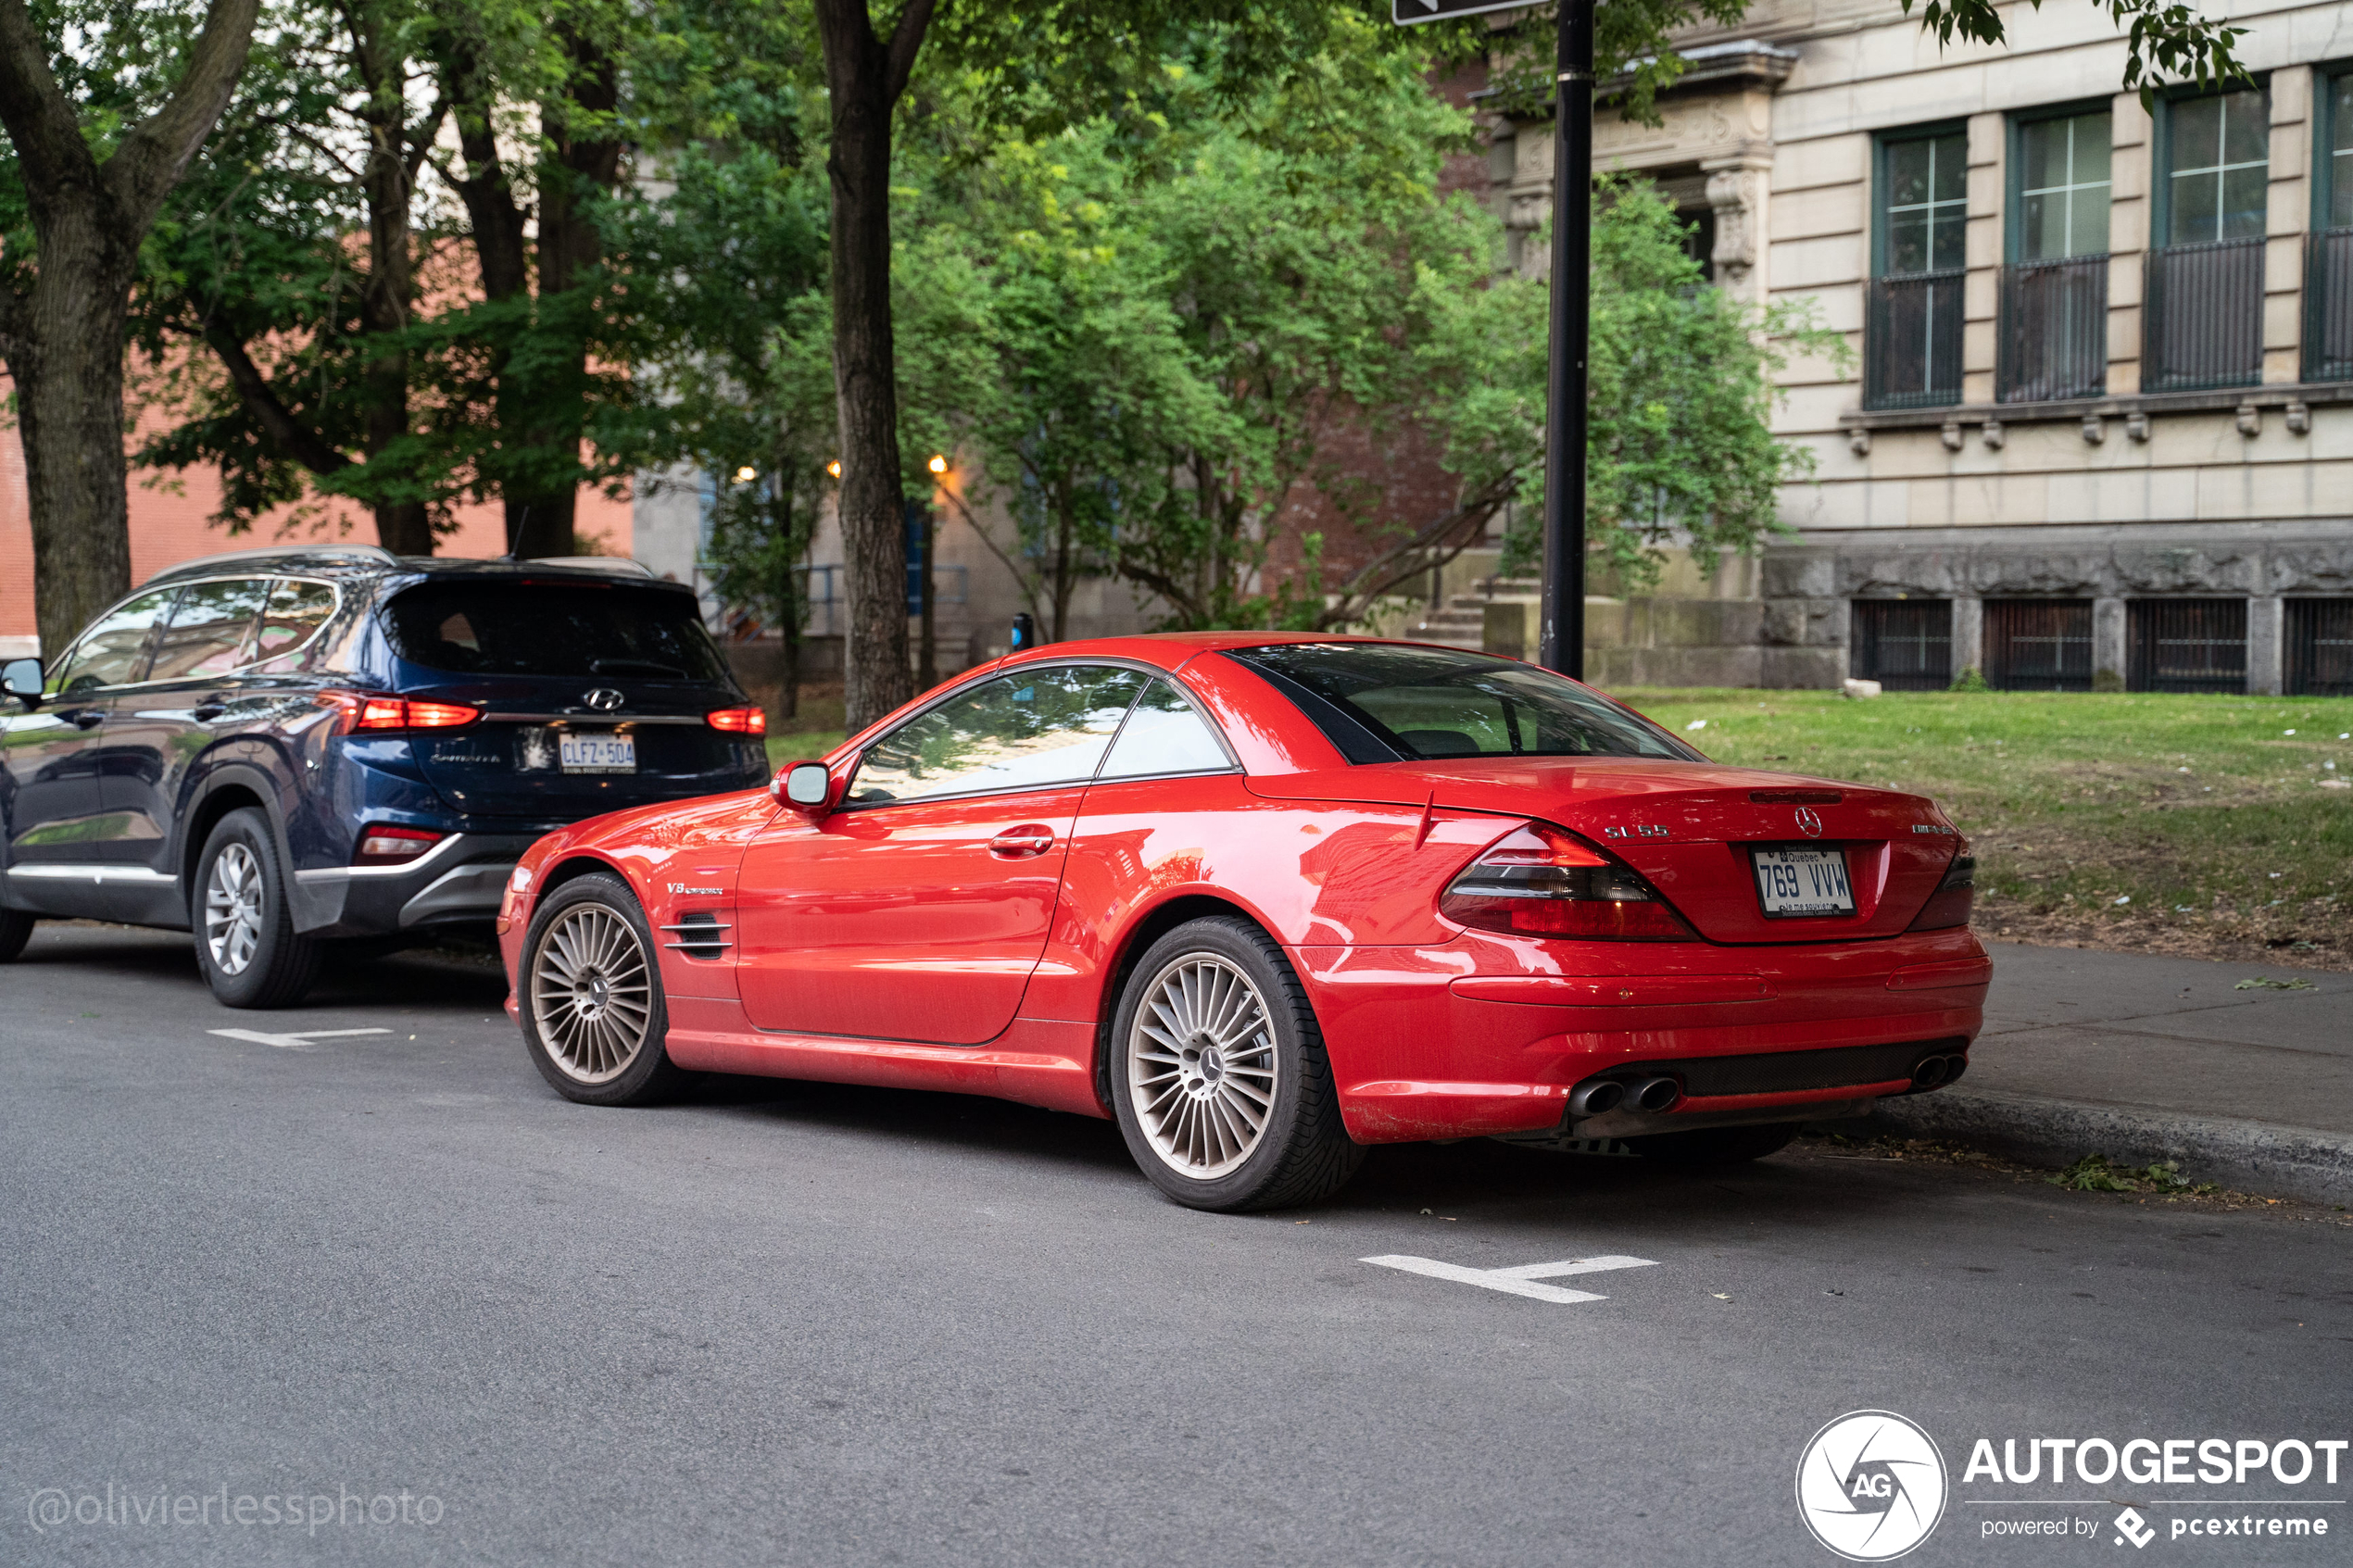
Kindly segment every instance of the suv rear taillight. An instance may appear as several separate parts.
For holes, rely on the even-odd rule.
[[[707,714],[707,721],[713,729],[729,733],[756,735],[764,734],[767,727],[765,709],[756,706],[715,710]]]
[[[1464,925],[1515,935],[1577,939],[1651,941],[1696,941],[1695,935],[1637,872],[1613,860],[1569,833],[1546,823],[1532,822],[1497,844],[1458,876],[1441,897],[1440,913]]]
[[[371,826],[362,830],[353,859],[354,865],[393,865],[412,861],[423,856],[447,835],[438,832],[393,826]]]
[[[1975,861],[1965,844],[1949,866],[1936,891],[1931,895],[1907,930],[1918,932],[1968,925],[1972,915]]]
[[[395,696],[330,689],[318,694],[316,701],[338,710],[338,727],[343,734],[357,731],[379,732],[415,729],[447,729],[468,724],[481,717],[482,709],[466,705],[406,699]]]

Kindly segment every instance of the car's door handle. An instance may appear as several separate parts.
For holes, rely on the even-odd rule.
[[[1024,858],[1042,854],[1052,847],[1054,835],[1051,828],[1040,824],[1025,824],[1005,830],[990,842],[989,848],[992,854],[1005,858]]]
[[[86,709],[72,712],[68,716],[78,728],[88,731],[105,722],[106,714],[103,710]]]
[[[226,705],[219,702],[208,702],[195,707],[192,711],[192,718],[201,721],[208,721],[219,718],[226,712]]]

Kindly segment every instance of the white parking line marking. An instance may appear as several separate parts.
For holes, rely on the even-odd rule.
[[[362,1028],[357,1029],[315,1031],[294,1034],[272,1034],[239,1029],[216,1029],[208,1031],[209,1035],[289,1049],[306,1049],[315,1040],[367,1035],[390,1035],[394,1031],[384,1028]]]
[[[1543,1279],[1622,1269],[1656,1266],[1655,1261],[1619,1254],[1496,1269],[1478,1269],[1410,1255],[1386,1255],[1363,1258],[1360,1261],[1546,1301],[1565,1304],[1607,1299],[1603,1295],[1536,1283]]]

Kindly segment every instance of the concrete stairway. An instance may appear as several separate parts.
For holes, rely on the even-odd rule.
[[[1530,604],[1538,602],[1540,583],[1535,577],[1514,578],[1490,577],[1477,581],[1471,591],[1453,594],[1441,608],[1428,612],[1403,633],[1413,639],[1474,650],[1484,648],[1486,608],[1491,603]]]

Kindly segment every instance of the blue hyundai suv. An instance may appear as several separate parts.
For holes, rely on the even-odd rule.
[[[400,944],[437,928],[493,920],[512,866],[531,842],[551,828],[623,807],[760,786],[766,778],[763,710],[749,704],[700,621],[695,595],[627,561],[471,561],[399,558],[370,546],[238,552],[195,560],[159,573],[91,625],[49,665],[19,659],[0,671],[0,960],[17,957],[38,918],[86,918],[194,932],[198,964],[217,997],[233,1008],[283,1006],[302,997],[333,943]]]

